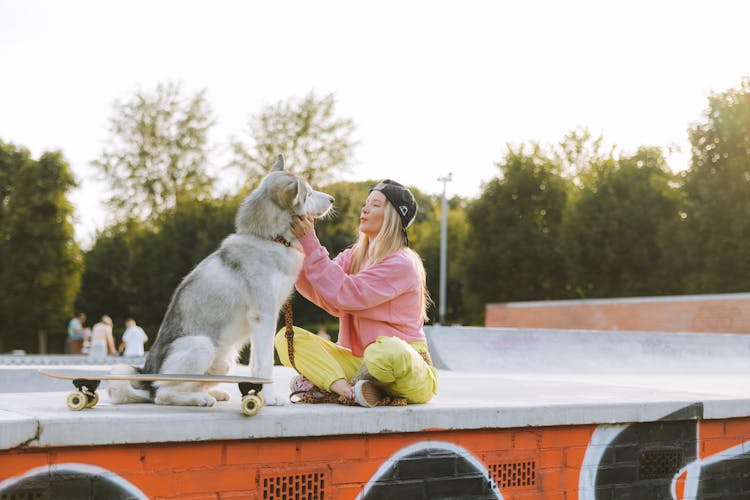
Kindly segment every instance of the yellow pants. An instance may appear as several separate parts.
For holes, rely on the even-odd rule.
[[[428,365],[419,353],[428,351],[426,341],[409,343],[394,337],[380,337],[366,348],[363,357],[354,356],[350,351],[299,327],[294,327],[294,338],[293,343],[295,364],[299,372],[319,388],[329,390],[332,383],[340,379],[350,380],[364,361],[370,374],[379,381],[388,384],[386,391],[392,396],[406,398],[408,403],[426,403],[435,395],[437,388],[437,372],[434,367]],[[282,363],[286,366],[291,367],[288,354],[288,345],[283,327],[275,336],[275,347]]]

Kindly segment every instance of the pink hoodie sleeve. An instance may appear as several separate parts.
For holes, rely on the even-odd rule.
[[[335,317],[340,317],[340,311],[330,304],[326,302],[320,294],[316,292],[315,288],[310,281],[303,267],[299,275],[295,286],[298,292],[303,296]],[[340,258],[341,254],[338,255],[337,260]]]
[[[405,291],[419,285],[414,280],[415,274],[412,269],[413,263],[395,254],[385,259],[381,262],[354,275],[348,275],[339,263],[330,260],[327,251],[319,242],[315,233],[312,231],[299,239],[306,253],[301,277],[304,273],[302,288],[309,286],[305,291],[312,291],[319,302],[312,300],[328,310],[352,312],[365,310],[392,300]],[[297,281],[298,289],[300,289],[300,280]]]

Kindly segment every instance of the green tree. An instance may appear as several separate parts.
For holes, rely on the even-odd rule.
[[[0,303],[0,352],[3,352],[4,340],[15,333],[11,327],[10,314],[12,313],[7,306],[6,295],[8,291],[6,285],[10,284],[14,279],[11,273],[14,270],[5,265],[11,257],[10,250],[11,227],[9,223],[12,215],[10,211],[14,185],[18,173],[24,165],[32,162],[29,151],[0,141],[0,262],[4,263],[0,269],[0,290],[3,290],[3,299]]]
[[[466,277],[465,304],[473,322],[481,321],[486,303],[557,298],[565,294],[565,272],[559,249],[559,229],[567,198],[568,182],[560,175],[560,166],[543,153],[538,145],[532,145],[530,152],[523,146],[515,150],[509,147],[506,157],[498,166],[502,175],[488,182],[479,198],[471,202],[466,210],[469,225],[464,265]]]
[[[580,177],[588,172],[591,166],[605,162],[611,157],[612,152],[603,152],[603,136],[594,137],[587,128],[578,128],[566,134],[561,141],[551,152],[552,161],[560,166],[561,172],[565,177],[573,180],[575,184],[580,185]]]
[[[750,253],[750,147],[750,78],[742,81],[739,87],[713,94],[709,97],[704,119],[688,130],[692,149],[692,162],[684,178],[686,230],[685,244],[688,261],[687,290],[694,293],[713,293],[747,291],[750,283],[750,264],[747,258]]]
[[[190,96],[184,96],[179,84],[168,83],[158,85],[154,93],[138,90],[129,102],[115,102],[114,114],[110,119],[110,137],[107,145],[93,165],[99,169],[111,190],[110,205],[122,219],[130,217],[149,217],[176,206],[185,199],[206,197],[213,182],[207,171],[209,149],[208,134],[214,122],[213,113],[205,97],[205,91],[200,91]]]
[[[140,234],[149,231],[142,223],[132,219],[111,225],[98,233],[94,245],[84,255],[85,270],[83,274],[81,291],[76,301],[76,309],[87,313],[90,323],[96,322],[104,314],[111,316],[115,322],[115,332],[121,324],[124,315],[128,315],[130,307],[142,291],[147,294],[132,277],[132,270],[145,263],[139,257],[136,242]],[[136,309],[136,317],[141,320]]]
[[[355,127],[351,119],[335,117],[335,99],[332,93],[320,99],[312,92],[303,98],[294,98],[264,107],[259,114],[251,116],[249,123],[249,145],[240,140],[232,140],[234,155],[232,165],[236,166],[251,183],[255,182],[273,166],[277,154],[284,153],[289,170],[302,176],[317,187],[331,182],[347,169],[350,163],[356,143],[352,138]]]
[[[448,208],[447,212],[446,279],[446,322],[450,324],[454,323],[467,324],[475,322],[473,318],[464,309],[464,298],[466,287],[464,254],[469,242],[469,228],[466,208],[468,201],[460,197],[456,196],[447,201]],[[430,205],[424,220],[416,222],[409,230],[412,246],[420,255],[424,262],[426,272],[427,286],[433,301],[428,313],[432,321],[438,321],[440,296],[439,291],[440,278],[441,212],[440,214],[441,196],[432,196],[430,200]]]
[[[587,172],[581,175],[582,185],[570,202],[565,214],[562,240],[566,265],[576,295],[582,297],[609,297],[661,295],[680,291],[679,262],[670,243],[675,236],[679,217],[679,196],[673,184],[674,179],[659,148],[642,147],[633,156],[624,156],[618,161],[611,157],[606,160],[591,164]]]
[[[27,149],[15,147],[13,144],[7,144],[0,141],[0,230],[2,233],[0,239],[0,245],[9,238],[7,221],[10,215],[8,211],[8,207],[11,200],[15,178],[22,167],[31,161],[30,155]]]
[[[82,265],[80,250],[75,241],[72,221],[73,208],[66,196],[76,183],[68,165],[59,152],[46,152],[35,162],[25,149],[0,143],[0,226],[0,253],[2,264],[0,271],[0,287],[3,291],[3,299],[0,304],[0,351],[9,348],[19,348],[34,351],[48,347],[40,344],[51,334],[49,349],[61,351],[66,337],[66,323],[72,313],[73,302],[79,288]]]
[[[184,277],[204,258],[218,248],[222,240],[234,230],[234,218],[239,202],[238,196],[213,200],[186,200],[177,207],[164,212],[148,224],[132,219],[111,226],[99,234],[93,247],[85,254],[86,270],[83,277],[83,288],[77,303],[77,307],[94,315],[109,314],[119,326],[129,314],[136,317],[140,325],[154,338],[174,291]]]

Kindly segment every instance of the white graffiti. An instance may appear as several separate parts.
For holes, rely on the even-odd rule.
[[[598,426],[592,435],[581,465],[579,476],[579,500],[596,500],[596,482],[598,469],[603,455],[614,439],[622,432],[630,426],[619,424],[617,425],[602,425]]]
[[[705,466],[709,466],[713,464],[733,459],[750,451],[750,441],[746,441],[740,444],[720,451],[703,459],[698,459],[688,464],[679,471],[672,480],[671,487],[671,493],[674,500],[685,500],[697,498],[700,479],[701,469]],[[676,488],[678,479],[685,473],[685,479],[683,496],[678,499]]]
[[[12,477],[0,482],[0,492],[2,492],[10,490],[23,481],[36,476],[64,476],[70,474],[79,474],[89,476],[98,476],[105,477],[111,482],[119,487],[128,497],[137,500],[148,500],[149,497],[138,488],[131,483],[124,479],[116,473],[100,467],[81,463],[63,463],[42,466],[31,469],[18,476]]]
[[[497,487],[495,482],[483,464],[467,450],[452,443],[439,441],[423,441],[413,445],[403,448],[388,458],[370,479],[357,497],[358,500],[362,500],[369,492],[375,482],[381,477],[387,474],[398,461],[405,457],[427,449],[437,449],[448,450],[465,459],[481,471],[485,471],[487,480],[491,486],[491,490],[495,495],[498,500],[503,500],[503,496]]]

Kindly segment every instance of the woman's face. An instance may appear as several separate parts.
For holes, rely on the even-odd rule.
[[[385,195],[379,191],[372,191],[369,195],[361,211],[359,231],[365,234],[371,241],[378,233],[382,225],[387,202]]]

